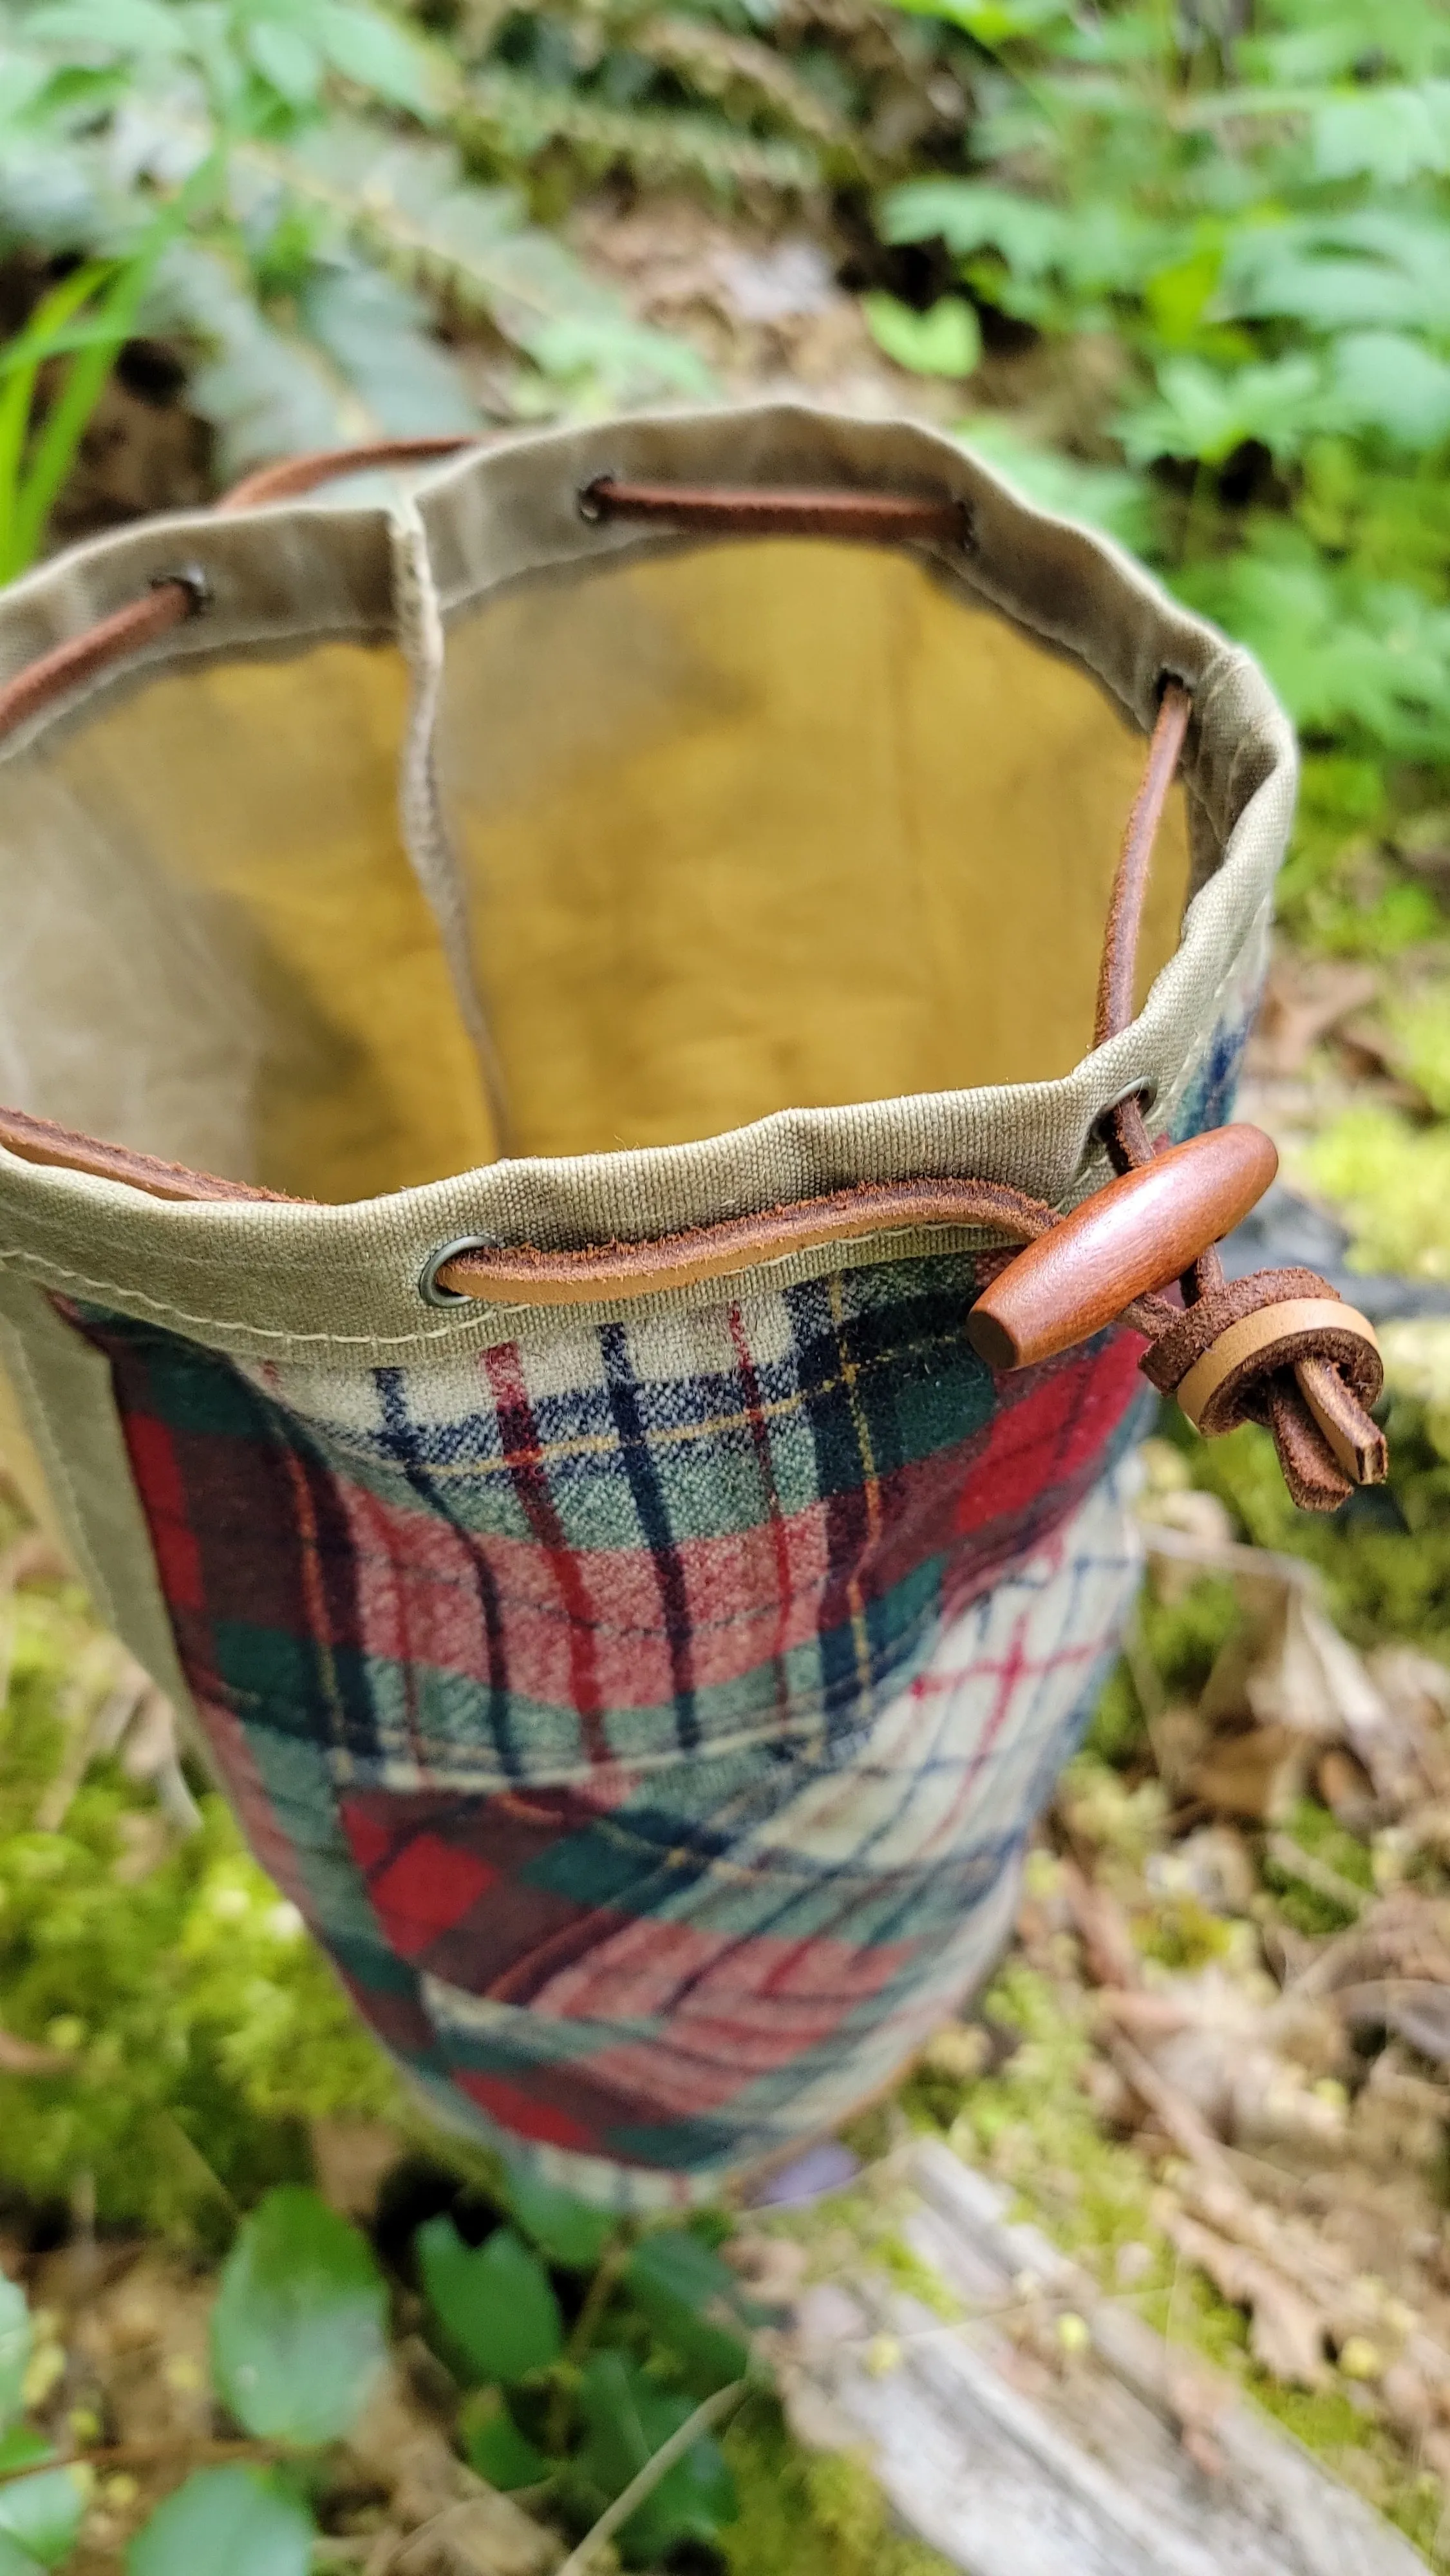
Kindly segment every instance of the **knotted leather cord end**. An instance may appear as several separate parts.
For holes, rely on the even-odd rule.
[[[1373,1327],[1315,1272],[1288,1268],[1210,1284],[1156,1335],[1141,1366],[1159,1392],[1175,1395],[1187,1418],[1207,1437],[1218,1437],[1249,1419],[1271,1430],[1291,1495],[1301,1509],[1333,1510],[1358,1486],[1382,1482],[1388,1470],[1387,1443],[1369,1413],[1383,1389],[1383,1367]]]
[[[1226,1282],[1216,1249],[1209,1245],[1182,1278],[1184,1306],[1180,1314],[1156,1296],[1141,1298],[1128,1320],[1153,1338],[1141,1368],[1160,1392],[1175,1395],[1190,1422],[1207,1438],[1218,1437],[1249,1419],[1270,1430],[1289,1493],[1299,1509],[1329,1512],[1340,1507],[1357,1487],[1383,1482],[1388,1472],[1388,1444],[1369,1412],[1383,1390],[1383,1365],[1372,1326],[1317,1274],[1307,1270],[1268,1271]],[[1103,1120],[1104,1143],[1117,1173],[1144,1167],[1161,1147],[1149,1135],[1139,1098],[1116,1104]]]

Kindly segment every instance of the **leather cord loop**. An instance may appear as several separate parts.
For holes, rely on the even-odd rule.
[[[475,436],[454,434],[399,438],[358,447],[342,447],[284,459],[255,470],[230,489],[215,506],[219,514],[231,514],[304,496],[331,479],[370,470],[438,462],[486,443]]]
[[[1129,1178],[1149,1179],[1164,1143],[1150,1137],[1142,1097],[1128,1096],[1106,1112],[1100,1126],[1126,1215],[1090,1199],[1067,1218],[1023,1192],[970,1178],[922,1178],[843,1191],[645,1242],[596,1244],[560,1251],[471,1240],[435,1251],[419,1280],[424,1297],[567,1304],[648,1293],[734,1273],[788,1254],[903,1229],[944,1225],[989,1231],[1038,1252],[984,1257],[980,1345],[994,1365],[1029,1365],[1031,1350],[1062,1350],[1091,1335],[1111,1313],[1148,1340],[1144,1371],[1163,1392],[1175,1390],[1209,1437],[1251,1418],[1270,1427],[1292,1494],[1306,1508],[1329,1508],[1386,1472],[1385,1443],[1368,1414],[1383,1381],[1372,1329],[1312,1272],[1270,1273],[1227,1284],[1211,1236],[1234,1221],[1228,1138],[1253,1131],[1221,1130],[1176,1150],[1177,1169],[1196,1173],[1163,1235],[1163,1258],[1188,1259],[1181,1307],[1167,1299],[1142,1218],[1149,1199]],[[947,495],[666,486],[600,475],[583,490],[578,505],[590,521],[626,520],[718,535],[771,535],[972,545],[967,505]],[[1156,836],[1187,737],[1193,706],[1185,684],[1166,674],[1141,786],[1129,816],[1105,928],[1094,1037],[1100,1045],[1131,1025],[1144,903]],[[189,568],[161,575],[145,595],[29,666],[0,691],[0,737],[204,606],[204,586]],[[276,1193],[191,1172],[12,1111],[0,1111],[0,1146],[31,1162],[79,1171],[171,1200],[275,1200]],[[232,512],[300,496],[334,476],[392,464],[430,462],[477,443],[466,438],[396,440],[286,460],[247,477],[218,507]],[[1016,1338],[1002,1317],[1022,1316],[1036,1299],[1033,1330]],[[1061,1255],[1042,1260],[1042,1238],[1062,1230]],[[1062,1314],[1041,1313],[1047,1280]],[[1112,1247],[1118,1225],[1126,1226],[1121,1260]]]
[[[964,500],[949,496],[847,491],[752,488],[725,489],[626,481],[608,474],[596,476],[578,495],[579,512],[589,524],[625,520],[720,536],[790,536],[888,544],[933,541],[963,548],[972,545],[970,512]]]

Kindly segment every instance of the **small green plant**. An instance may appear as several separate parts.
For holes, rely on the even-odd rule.
[[[189,402],[215,429],[223,479],[269,456],[376,435],[471,431],[482,420],[481,380],[454,355],[439,324],[483,324],[508,364],[492,366],[492,402],[505,414],[708,389],[708,373],[687,346],[635,324],[623,302],[529,220],[523,202],[505,187],[478,184],[456,138],[466,124],[463,77],[446,49],[368,0],[13,0],[0,10],[0,249],[47,261],[54,281],[0,359],[0,574],[8,578],[31,560],[117,353],[138,331],[162,335],[190,355]]]
[[[1270,0],[1242,34],[1218,11],[1168,11],[1148,0],[1092,11],[1051,0],[899,0],[910,11],[959,32],[963,75],[977,103],[965,170],[912,177],[883,196],[878,217],[887,244],[930,247],[950,267],[998,347],[1030,340],[1059,348],[1058,455],[1000,413],[981,413],[962,425],[1043,498],[1102,521],[1154,558],[1179,593],[1257,651],[1312,749],[1363,760],[1396,797],[1424,793],[1402,770],[1450,763],[1450,307],[1450,20],[1428,0],[1386,16],[1366,0],[1347,0],[1327,18],[1315,0]],[[1381,952],[1432,933],[1441,918],[1429,889],[1391,874],[1391,903],[1310,907],[1338,943]],[[942,302],[884,342],[902,364],[932,367]]]
[[[281,2188],[269,2195],[243,2224],[223,2273],[212,2317],[213,2371],[217,2394],[245,2433],[278,2447],[282,2464],[274,2468],[238,2466],[195,2471],[155,2512],[128,2551],[128,2576],[186,2576],[203,2566],[226,2566],[230,2576],[298,2576],[310,2565],[315,2526],[305,2499],[307,2458],[350,2431],[371,2393],[385,2358],[386,2287],[367,2240],[310,2190]]]
[[[65,2197],[77,2172],[90,2175],[100,2223],[156,2231],[183,2245],[225,2245],[237,2212],[273,2183],[311,2179],[306,2123],[335,2114],[386,2119],[397,2113],[397,2081],[308,1941],[300,1918],[245,1854],[224,1802],[203,1790],[199,1832],[169,1830],[149,1790],[109,1757],[96,1761],[64,1804],[47,1803],[56,1774],[106,1694],[113,1667],[70,1588],[22,1585],[0,1611],[0,1653],[10,1682],[0,1719],[0,2026],[39,2053],[35,2071],[0,2070],[0,2184],[38,2203]]]
[[[110,367],[131,333],[154,259],[141,253],[127,262],[84,262],[43,297],[30,322],[0,354],[0,582],[25,570],[39,549],[48,516],[70,470]],[[40,368],[64,353],[73,353],[63,392],[31,436]]]
[[[750,2338],[769,2313],[751,2303],[704,2233],[689,2227],[645,2231],[610,2220],[565,2194],[519,2179],[480,2245],[469,2245],[446,2215],[419,2228],[414,2251],[435,2343],[463,2391],[456,2433],[470,2465],[498,2489],[520,2492],[576,2534],[608,2521],[626,2565],[651,2565],[683,2543],[712,2544],[737,2515],[736,2486],[713,2426],[732,2414],[746,2389],[769,2390]],[[155,2510],[127,2552],[128,2576],[190,2576],[212,2566],[240,2576],[303,2576],[317,2535],[312,2506],[329,2448],[356,2428],[386,2365],[389,2289],[369,2241],[308,2187],[279,2186],[242,2222],[219,2280],[210,2326],[214,2394],[235,2426],[258,2447],[258,2460],[197,2469]],[[22,2291],[0,2275],[0,2576],[64,2566],[80,2534],[92,2482],[85,2461],[62,2462],[48,2437],[24,2423],[32,2326]]]
[[[712,2543],[737,2514],[736,2488],[712,2425],[750,2386],[765,2386],[750,2340],[768,2313],[748,2300],[715,2246],[713,2223],[640,2230],[521,2175],[506,2185],[507,2214],[474,2246],[447,2215],[428,2220],[416,2233],[414,2254],[439,2354],[468,2390],[459,2423],[470,2464],[499,2488],[537,2490],[572,2527],[590,2527],[638,2485],[638,2500],[612,2532],[627,2565],[652,2564],[680,2543]]]
[[[89,2474],[84,2469],[51,2465],[57,2456],[49,2442],[24,2422],[32,2338],[31,2320],[22,2291],[0,2275],[0,2576],[36,2576],[37,2569],[59,2567],[69,2554],[81,2525],[89,2493]]]

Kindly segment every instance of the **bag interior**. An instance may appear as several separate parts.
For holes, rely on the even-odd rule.
[[[451,619],[435,750],[441,822],[462,882],[474,976],[500,1077],[491,1094],[399,823],[399,774],[411,685],[397,647],[330,640],[278,656],[179,664],[114,691],[6,763],[0,895],[7,934],[0,1027],[0,1098],[36,1114],[199,1168],[325,1202],[358,1200],[512,1155],[562,1155],[699,1139],[783,1109],[1062,1076],[1088,1050],[1107,894],[1146,748],[1090,676],[949,591],[909,554],[820,540],[717,540],[533,577]],[[1175,945],[1189,881],[1185,801],[1175,786],[1160,840],[1140,959],[1139,1000]]]

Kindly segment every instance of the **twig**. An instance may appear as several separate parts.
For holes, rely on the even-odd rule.
[[[1317,1568],[1300,1558],[1234,1541],[1208,1541],[1159,1523],[1144,1522],[1141,1527],[1146,1554],[1199,1566],[1206,1570],[1245,1575],[1261,1580],[1268,1577],[1317,1595],[1323,1589]]]
[[[183,2159],[203,2184],[220,2199],[234,2219],[240,2223],[242,2213],[229,2190],[174,2114],[163,2110],[157,2116],[157,2128],[181,2150]]]
[[[1266,1856],[1281,1872],[1356,1918],[1362,1913],[1371,1900],[1370,1893],[1356,1886],[1326,1862],[1306,1852],[1286,1834],[1274,1833],[1268,1837],[1265,1848]]]
[[[630,2248],[618,2238],[605,2251],[595,2271],[568,2340],[563,2360],[576,2368],[590,2348],[596,2330],[628,2258]],[[546,2438],[551,2449],[563,2451],[569,2426],[571,2399],[569,2378],[562,2372],[555,2379],[550,2398]]]
[[[614,2534],[698,2438],[738,2407],[750,2390],[751,2382],[742,2378],[704,2400],[646,2462],[570,2554],[558,2571],[558,2576],[583,2576],[595,2550]]]
[[[287,2445],[259,2439],[221,2439],[177,2433],[171,2436],[81,2448],[52,2463],[58,2467],[88,2466],[104,2472],[165,2465],[178,2461],[217,2463],[247,2459],[280,2459],[290,2456]],[[33,2465],[0,2472],[0,2488],[33,2473]]]
[[[1236,2190],[1241,2190],[1222,2142],[1214,2136],[1198,2112],[1180,2091],[1167,2082],[1127,2038],[1116,2030],[1106,2037],[1106,2051],[1137,2095],[1156,2116],[1169,2138],[1190,2163],[1231,2183]]]
[[[116,1677],[117,1653],[108,1641],[98,1654],[94,1648],[84,1656],[68,1690],[67,1735],[59,1767],[43,1793],[35,1812],[35,1828],[44,1833],[59,1833],[94,1758],[118,1742],[151,1684],[138,1664],[126,1657]],[[95,1670],[99,1659],[111,1668],[112,1686],[95,1702],[90,1697],[99,1676]]]
[[[71,2054],[23,2039],[0,2027],[0,2073],[23,2075],[45,2075],[63,2072],[74,2067],[76,2060]]]

